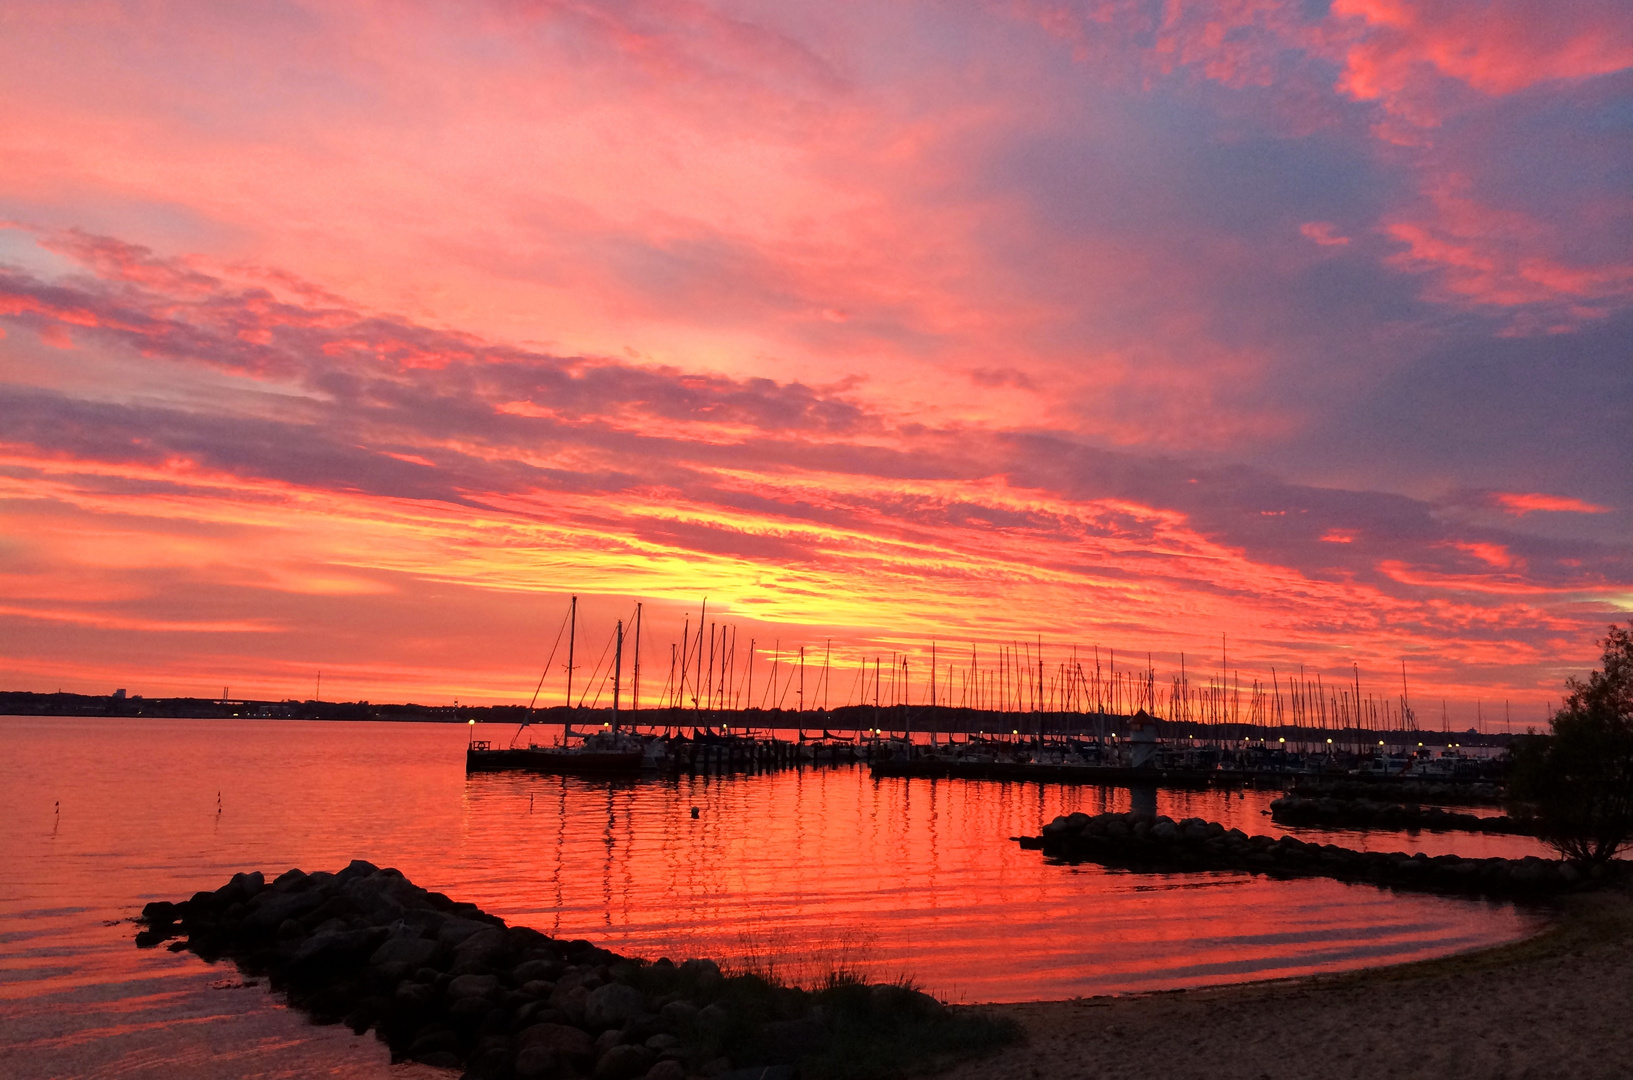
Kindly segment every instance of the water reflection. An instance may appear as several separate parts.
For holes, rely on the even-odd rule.
[[[148,899],[183,897],[245,868],[336,867],[357,856],[398,868],[417,881],[543,930],[650,957],[708,955],[807,979],[837,965],[884,977],[908,973],[939,993],[966,1001],[1050,998],[1324,970],[1431,955],[1523,934],[1536,918],[1510,906],[1401,894],[1319,880],[1281,882],[1235,874],[1150,876],[1053,865],[1008,840],[1066,812],[1128,808],[1127,790],[870,778],[862,767],[810,769],[756,777],[696,777],[618,784],[516,774],[463,774],[464,730],[441,725],[0,718],[0,819],[8,824],[0,866],[0,1047],[11,1075],[207,1076],[211,1045],[239,1047],[234,1074],[384,1075],[383,1050],[333,1029],[307,1029],[258,989],[210,990],[222,976],[191,957],[132,949],[127,919]],[[1264,814],[1271,793],[1154,792],[1159,812],[1201,816],[1252,832],[1278,831]],[[1338,842],[1408,850],[1522,854],[1538,849],[1526,837],[1338,834]],[[1284,830],[1329,840],[1335,833]]]

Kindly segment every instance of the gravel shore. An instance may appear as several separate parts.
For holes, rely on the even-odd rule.
[[[1480,952],[1361,972],[1202,990],[988,1007],[1019,1022],[1028,1034],[1026,1043],[944,1074],[950,1080],[1036,1080],[1040,1078],[1138,1078],[1142,1080],[1310,1080],[1314,1078],[1627,1078],[1633,1069],[1633,895],[1609,889],[1567,898],[1559,923],[1537,937]]]

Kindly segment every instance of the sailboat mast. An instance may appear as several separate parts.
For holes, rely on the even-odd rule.
[[[624,636],[623,620],[617,620],[615,632],[616,637],[612,718],[612,731],[617,732],[619,728],[619,713],[621,682],[621,665]]]
[[[639,707],[640,674],[641,660],[641,630],[642,604],[638,602],[635,623],[635,651],[633,669],[632,704],[632,712],[638,713]]]
[[[694,697],[695,711],[700,714],[703,700],[703,659],[702,636],[706,613],[707,600],[704,598],[700,615],[698,642],[697,676],[694,682]],[[711,632],[711,646],[712,644],[712,630]]]
[[[574,654],[576,635],[576,595],[571,597],[570,604],[569,633],[569,652],[567,666],[566,703],[570,709],[573,705],[572,696],[572,680],[574,665]]]

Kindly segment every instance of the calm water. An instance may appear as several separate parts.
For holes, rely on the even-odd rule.
[[[872,779],[861,766],[757,776],[611,784],[511,774],[464,775],[465,728],[437,724],[0,719],[0,1054],[11,1077],[410,1076],[418,1067],[389,1067],[379,1043],[301,1022],[264,990],[186,954],[135,950],[129,920],[148,899],[179,899],[243,869],[336,869],[355,856],[399,868],[416,881],[530,926],[646,957],[709,956],[803,980],[839,963],[882,977],[906,974],[953,1001],[1012,1001],[1183,986],[1393,963],[1493,943],[1533,931],[1542,917],[1508,905],[1408,895],[1320,880],[1280,882],[1238,874],[1137,875],[1051,865],[1010,841],[1065,811],[1127,808],[1124,790]],[[1265,814],[1270,793],[1162,793],[1161,812],[1381,849],[1514,855],[1540,851],[1531,839],[1450,834],[1378,835],[1278,829]]]

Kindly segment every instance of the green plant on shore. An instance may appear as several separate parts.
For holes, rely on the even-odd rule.
[[[1626,630],[1613,625],[1603,642],[1602,670],[1592,672],[1585,681],[1572,677],[1566,681],[1570,694],[1552,720],[1550,735],[1527,739],[1518,749],[1511,788],[1516,816],[1532,816],[1540,834],[1566,858],[1590,864],[1605,864],[1633,840],[1633,621]]]

